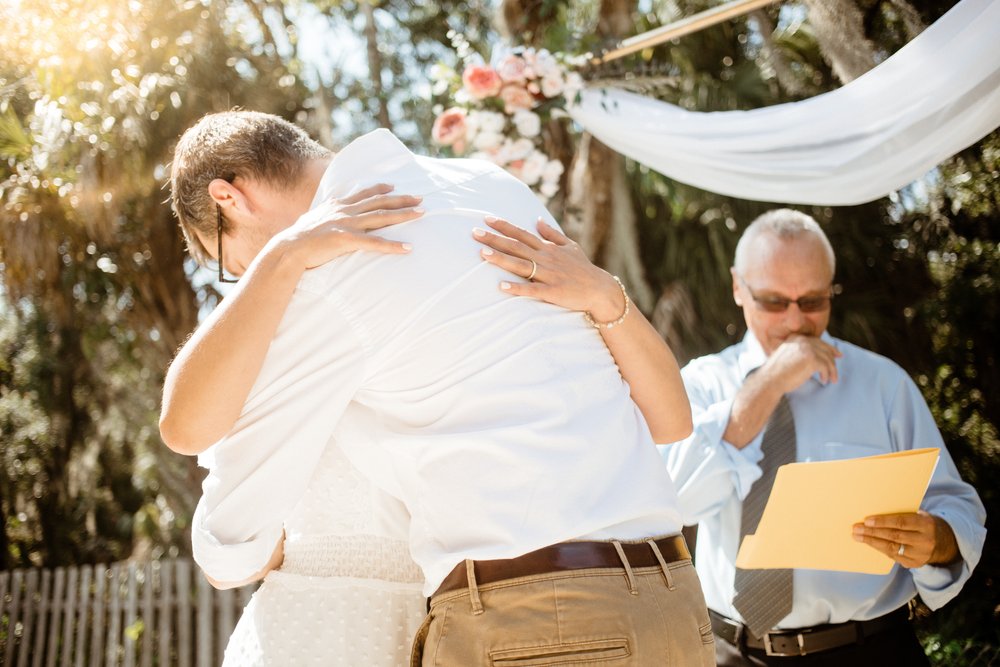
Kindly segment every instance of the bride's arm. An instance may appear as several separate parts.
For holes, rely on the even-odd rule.
[[[254,260],[233,290],[184,344],[169,368],[165,380],[159,425],[163,442],[175,452],[191,455],[200,453],[227,434],[235,423],[262,365],[267,350],[302,273],[345,253],[362,250],[390,253],[406,253],[409,246],[363,233],[370,230],[412,220],[420,216],[419,198],[389,194],[391,186],[379,185],[360,192],[348,199],[328,202],[308,213],[309,220],[320,224],[296,224],[275,236]]]
[[[556,229],[539,220],[538,229],[541,239],[503,220],[488,217],[486,221],[499,235],[480,230],[473,235],[484,245],[483,259],[525,278],[532,272],[532,260],[537,266],[532,282],[504,282],[500,287],[512,295],[533,297],[573,310],[585,312],[597,323],[616,322],[626,310],[624,291],[610,274],[591,263],[580,247]],[[599,331],[630,388],[632,397],[644,416],[656,443],[670,443],[685,439],[692,431],[692,420],[690,406],[675,356],[659,334],[635,306],[631,305],[621,322],[609,327],[600,327]]]

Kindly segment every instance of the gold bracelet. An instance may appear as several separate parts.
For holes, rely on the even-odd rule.
[[[584,320],[590,325],[598,329],[610,329],[622,323],[630,311],[630,306],[631,302],[624,285],[618,276],[612,276],[620,288],[625,301],[624,312],[617,319],[609,322],[603,323],[595,321],[589,312],[583,311]]]

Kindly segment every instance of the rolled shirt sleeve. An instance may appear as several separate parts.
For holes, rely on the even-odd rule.
[[[220,581],[239,581],[252,576],[264,568],[282,535],[283,521],[301,498],[342,414],[366,375],[365,335],[333,295],[308,292],[300,287],[295,292],[268,351],[259,376],[233,430],[202,460],[210,467],[192,523],[193,556],[208,576]]]
[[[745,448],[739,449],[722,439],[729,421],[733,398],[721,398],[712,391],[712,385],[719,380],[708,375],[702,364],[692,363],[682,373],[692,408],[693,424],[692,434],[682,442],[660,446],[659,450],[677,487],[684,524],[692,525],[707,517],[718,513],[722,507],[734,494],[741,500],[745,497],[753,483],[761,476],[760,462],[762,455],[760,445],[762,437],[760,432]]]

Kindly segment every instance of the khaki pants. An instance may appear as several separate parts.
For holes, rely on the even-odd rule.
[[[714,640],[700,585],[690,560],[668,564],[666,572],[660,567],[633,569],[629,567],[564,571],[512,579],[439,594],[431,600],[430,612],[416,636],[410,667],[539,667],[543,666],[630,667],[715,666]]]

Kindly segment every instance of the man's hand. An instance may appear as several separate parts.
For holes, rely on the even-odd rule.
[[[863,542],[884,553],[904,567],[915,568],[927,564],[943,566],[955,562],[959,556],[957,543],[953,532],[947,521],[923,511],[913,513],[886,514],[867,517],[863,523],[855,524],[853,528],[853,536],[856,541]]]
[[[393,185],[380,184],[365,189],[343,199],[330,199],[304,214],[291,226],[276,235],[270,243],[277,247],[283,247],[293,253],[304,269],[315,268],[341,255],[360,250],[393,254],[402,254],[409,251],[409,245],[367,234],[367,232],[414,220],[423,215],[423,209],[417,208],[421,197],[406,195],[392,195]]]
[[[217,580],[206,574],[205,576],[209,583],[217,589],[222,590],[240,587],[261,580],[271,571],[280,568],[283,563],[284,553],[285,532],[283,530],[281,538],[278,542],[268,562],[263,569],[248,578],[241,581],[230,581],[226,582]]]
[[[799,387],[812,375],[818,373],[823,383],[836,382],[838,378],[836,359],[842,356],[841,352],[818,337],[798,334],[792,334],[772,353],[757,375],[777,388],[784,394],[790,393]]]

